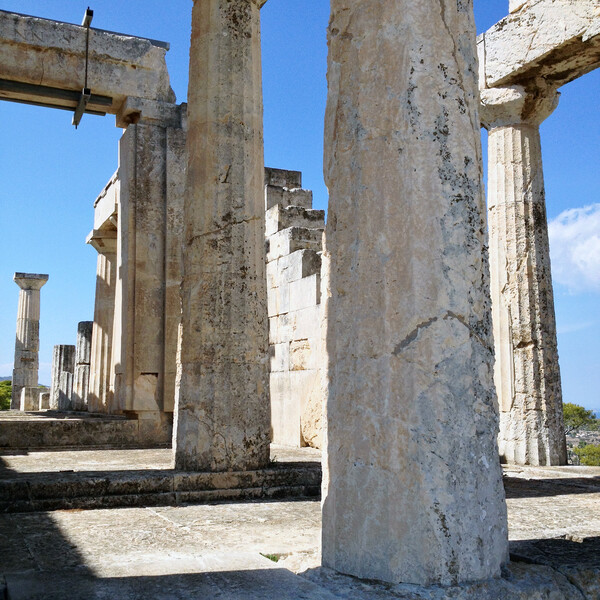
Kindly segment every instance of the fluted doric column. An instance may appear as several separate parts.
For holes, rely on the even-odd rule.
[[[105,232],[102,236],[97,235],[90,238],[89,242],[98,251],[94,316],[90,355],[90,366],[88,403],[88,412],[94,412],[108,413],[114,412],[112,383],[114,379],[112,350],[115,313],[115,303],[117,260],[117,231]]]
[[[500,425],[499,446],[501,456],[509,463],[537,465],[566,465],[566,447],[562,413],[562,397],[557,345],[539,125],[557,107],[558,95],[554,90],[541,89],[526,92],[522,87],[510,87],[481,91],[481,123],[489,130],[488,145],[488,210],[492,305],[495,347],[495,379],[500,409]]]
[[[498,576],[508,551],[505,501],[497,452],[498,419],[492,372],[493,363],[484,208],[481,177],[475,32],[471,2],[395,0],[332,0],[329,30],[328,97],[325,124],[325,178],[330,192],[326,244],[331,270],[326,302],[328,373],[329,382],[323,500],[323,564],[346,574],[395,582],[450,584]]]
[[[270,429],[268,332],[265,268],[264,230],[262,94],[259,9],[265,0],[196,0],[193,7],[188,102],[188,165],[184,220],[185,225],[184,276],[182,287],[182,331],[174,437],[175,465],[180,469],[222,471],[254,469],[268,464]]]
[[[21,392],[24,387],[38,387],[39,350],[40,289],[48,281],[48,274],[15,273],[13,278],[15,282],[20,287],[17,320],[14,365],[12,381],[11,410],[20,410]],[[31,410],[31,405],[26,407]]]

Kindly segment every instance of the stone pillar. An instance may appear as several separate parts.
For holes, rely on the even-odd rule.
[[[540,123],[553,112],[558,102],[558,94],[552,90],[527,93],[521,87],[482,90],[482,122],[489,131],[488,146],[488,201],[491,286],[496,361],[495,379],[500,409],[499,449],[503,459],[510,463],[538,465],[566,465],[567,455],[562,413],[562,397],[557,345],[539,127]]]
[[[39,360],[38,356],[39,348],[40,291],[40,289],[48,281],[48,274],[15,273],[13,279],[20,288],[17,318],[14,365],[12,381],[11,410],[19,410],[21,402],[21,390],[25,387],[38,387],[38,378]]]
[[[327,438],[324,469],[322,564],[357,577],[418,584],[451,584],[500,576],[501,565],[508,559],[506,510],[497,445],[498,419],[492,373],[493,357],[479,129],[476,47],[472,3],[431,0],[383,2],[376,0],[332,0],[329,31],[328,96],[325,125],[325,180],[330,192],[325,251],[330,257],[330,279],[326,302],[328,371]]]
[[[90,373],[88,403],[88,412],[94,412],[109,413],[113,412],[112,365],[113,328],[115,311],[115,304],[117,233],[115,229],[100,236],[96,233],[87,240],[98,251],[94,316],[90,354]]]
[[[89,383],[91,341],[92,335],[93,321],[84,321],[78,323],[74,377],[73,384],[72,409],[78,411],[83,411],[87,410]]]
[[[174,437],[175,463],[178,469],[219,471],[256,469],[268,464],[270,427],[268,333],[264,238],[262,94],[259,9],[265,0],[197,0],[193,6],[188,103],[188,164],[184,219],[184,277],[182,285],[182,335]]]
[[[74,372],[75,358],[75,345],[55,345],[53,350],[52,367],[51,377],[52,376],[50,395],[50,408],[57,410],[71,410],[71,405],[69,391],[72,387],[72,377]],[[63,377],[63,373],[69,373],[71,376],[71,384],[67,377]]]

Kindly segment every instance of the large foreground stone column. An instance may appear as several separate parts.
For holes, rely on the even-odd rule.
[[[263,155],[260,27],[259,9],[265,0],[197,0],[193,7],[188,104],[188,171],[184,214],[185,232],[181,358],[174,438],[176,468],[220,471],[254,469],[268,464],[270,424],[269,395],[268,334],[264,242]]]
[[[506,511],[496,439],[498,420],[492,373],[493,362],[484,209],[482,192],[475,34],[471,2],[431,1],[332,0],[329,32],[328,95],[325,130],[325,176],[330,194],[326,244],[330,259],[330,282],[326,309],[329,382],[323,511],[323,564],[350,575],[396,582],[449,584],[498,576],[507,555]]]
[[[12,381],[11,410],[19,410],[21,403],[21,390],[25,387],[38,387],[39,355],[40,288],[48,281],[48,274],[15,273],[13,278],[15,282],[20,287],[17,320],[14,365]]]
[[[510,463],[538,465],[566,465],[566,446],[562,414],[562,396],[558,357],[539,127],[540,123],[551,114],[559,101],[556,91],[527,93],[521,88],[482,90],[482,122],[489,131],[488,146],[488,200],[491,282],[496,362],[495,378],[500,408],[500,425],[499,446],[501,456]]]

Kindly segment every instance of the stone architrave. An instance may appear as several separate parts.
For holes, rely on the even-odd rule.
[[[89,388],[90,358],[92,335],[93,321],[83,321],[78,323],[74,377],[73,384],[72,409],[78,411],[83,411],[87,410],[88,393]]]
[[[50,395],[50,409],[70,410],[70,405],[71,395],[68,396],[68,403],[64,396],[67,392],[68,380],[62,377],[62,373],[69,373],[73,376],[75,363],[75,345],[55,345],[53,350],[52,367],[51,378],[52,376]]]
[[[503,459],[511,463],[549,466],[566,464],[567,455],[562,413],[562,396],[558,355],[539,127],[540,123],[552,113],[558,102],[558,94],[553,90],[540,89],[528,92],[519,86],[482,90],[481,120],[488,131],[488,211],[492,306],[495,347],[495,379],[500,409],[499,451]]]
[[[329,30],[328,95],[325,125],[325,179],[330,193],[326,240],[331,272],[326,301],[328,371],[327,440],[324,467],[322,565],[357,577],[418,584],[452,584],[499,576],[502,564],[508,559],[506,508],[497,445],[498,420],[492,370],[493,362],[486,239],[481,174],[475,29],[471,2],[348,0],[332,0]]]
[[[197,0],[193,6],[188,103],[188,164],[184,219],[184,276],[182,286],[182,332],[174,436],[175,465],[177,469],[218,471],[255,469],[268,464],[270,427],[268,331],[264,243],[263,149],[260,29],[260,0]]]
[[[15,273],[13,279],[20,289],[17,318],[14,365],[12,381],[11,409],[19,411],[21,404],[21,390],[25,387],[38,388],[39,350],[40,289],[48,280],[48,274]]]

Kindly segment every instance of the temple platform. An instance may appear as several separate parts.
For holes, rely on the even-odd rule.
[[[511,560],[498,579],[444,588],[364,581],[320,567],[321,506],[318,497],[287,500],[272,500],[285,489],[287,494],[317,493],[320,479],[320,454],[316,450],[272,447],[272,465],[262,473],[188,474],[172,471],[170,450],[137,450],[34,452],[1,456],[0,481],[4,514],[0,514],[0,534],[3,550],[0,556],[0,595],[11,600],[118,598],[122,600],[154,598],[159,599],[295,600],[299,599],[440,600],[523,600],[538,599],[597,600],[600,595],[600,468],[582,467],[541,468],[505,466],[504,479],[508,505]],[[88,494],[76,496],[77,486],[90,485]],[[63,510],[40,510],[60,507],[59,495],[63,494]],[[29,489],[29,506],[21,492]]]
[[[271,455],[271,462],[268,468],[247,472],[205,473],[174,471],[171,449],[147,449],[44,451],[0,454],[0,512],[27,512],[43,510],[89,509],[140,506],[163,506],[227,500],[241,500],[258,498],[313,497],[320,495],[321,474],[320,453],[309,448],[293,450],[274,446]]]
[[[152,423],[124,417],[80,412],[62,412],[51,410],[31,412],[13,411],[0,411],[0,452],[11,450],[76,449],[83,447],[93,449],[142,448],[168,448],[171,444],[171,424],[165,424],[157,427]]]

